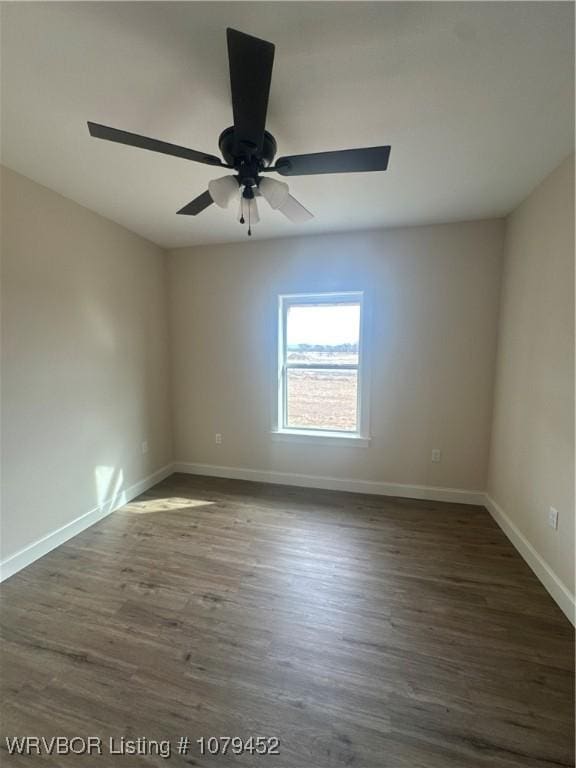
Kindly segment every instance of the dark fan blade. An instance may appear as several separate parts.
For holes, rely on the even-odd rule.
[[[264,133],[275,48],[273,44],[255,37],[227,28],[227,38],[232,101],[235,133],[236,149],[240,155],[245,150],[261,151]]]
[[[177,212],[179,214],[196,216],[212,204],[213,200],[208,190],[207,190],[189,203]]]
[[[354,149],[281,157],[276,162],[275,167],[267,170],[275,170],[282,175],[287,176],[332,173],[364,172],[373,171],[383,171],[387,169],[391,146],[383,146],[360,149]]]
[[[140,135],[98,124],[92,122],[88,122],[88,126],[91,136],[148,150],[178,157],[197,162],[217,166],[222,166],[224,165],[218,157]]]

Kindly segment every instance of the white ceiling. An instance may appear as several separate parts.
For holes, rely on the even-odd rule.
[[[86,119],[217,154],[217,137],[231,122],[225,30],[229,25],[277,44],[267,128],[276,136],[280,155],[391,143],[390,171],[381,173],[289,178],[292,193],[317,215],[313,222],[295,227],[261,203],[262,219],[254,236],[263,237],[471,219],[505,215],[573,148],[574,80],[574,5],[568,2],[376,3],[193,2],[9,3],[2,6],[2,160],[5,165],[166,247],[246,239],[245,229],[235,221],[236,211],[212,207],[196,218],[174,215],[181,206],[205,190],[210,179],[222,174],[217,169],[88,137]]]

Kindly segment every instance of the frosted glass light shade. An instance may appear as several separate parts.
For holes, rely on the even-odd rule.
[[[279,211],[285,215],[288,219],[294,223],[304,223],[314,218],[312,213],[308,210],[292,196],[288,195],[287,199],[283,205],[279,207]]]
[[[260,193],[273,209],[281,208],[288,201],[289,195],[289,189],[288,184],[266,177],[261,179],[259,186]]]
[[[222,208],[227,208],[232,199],[238,192],[238,183],[235,177],[230,175],[228,175],[211,181],[208,186],[209,193],[215,204]]]

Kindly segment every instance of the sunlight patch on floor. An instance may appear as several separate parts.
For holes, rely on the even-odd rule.
[[[166,512],[184,511],[195,508],[213,505],[215,502],[204,500],[200,500],[178,497],[168,497],[166,498],[158,498],[132,502],[125,506],[123,510],[135,514],[146,514]]]

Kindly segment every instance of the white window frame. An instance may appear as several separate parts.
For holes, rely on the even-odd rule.
[[[273,439],[281,441],[310,443],[332,445],[351,445],[367,447],[370,441],[369,430],[369,401],[366,332],[367,328],[367,319],[365,295],[363,291],[349,291],[345,292],[332,292],[297,294],[283,294],[278,297],[277,341],[275,411],[273,429]],[[286,374],[289,367],[286,363],[286,332],[288,310],[291,306],[314,305],[349,304],[360,304],[360,322],[357,366],[350,366],[357,370],[357,431],[347,431],[292,427],[285,426],[287,389],[286,384]],[[317,364],[314,368],[327,368],[329,364]]]

